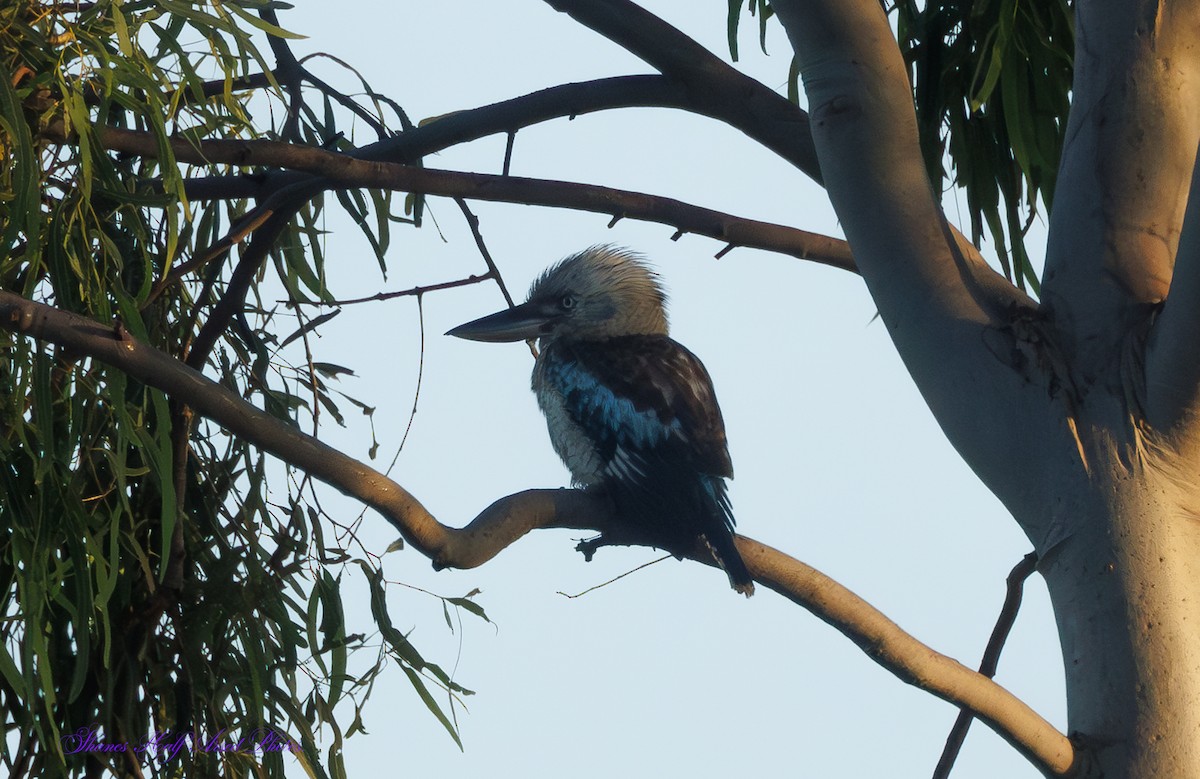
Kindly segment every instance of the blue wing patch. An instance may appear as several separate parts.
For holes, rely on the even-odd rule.
[[[682,422],[677,418],[664,422],[653,407],[639,407],[633,399],[619,395],[577,361],[547,355],[543,376],[545,381],[563,397],[569,414],[599,446],[602,455],[607,460],[616,456],[618,448],[631,448],[637,450],[653,449],[671,437],[682,433]]]

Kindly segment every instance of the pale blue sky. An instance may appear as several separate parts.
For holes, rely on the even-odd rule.
[[[458,751],[397,671],[376,689],[362,716],[369,732],[348,741],[346,762],[351,776],[675,776],[928,777],[957,711],[894,678],[824,623],[765,589],[749,602],[730,591],[723,574],[694,564],[666,561],[580,599],[564,598],[659,556],[653,549],[604,549],[590,565],[573,551],[575,533],[543,530],[479,570],[436,573],[412,550],[385,557],[387,577],[451,596],[475,590],[497,627],[468,619],[460,636],[448,633],[437,600],[393,587],[393,612],[420,649],[478,692],[458,715],[465,751]],[[603,216],[512,205],[473,204],[492,252],[518,298],[544,265],[598,241],[622,243],[650,257],[670,289],[673,334],[706,362],[721,400],[737,476],[730,489],[740,530],[820,568],[871,601],[916,637],[971,666],[976,665],[1003,596],[1005,574],[1031,548],[1011,519],[950,448],[901,365],[857,276],[742,248],[714,262],[720,244],[694,235],[672,243],[670,227],[622,221],[610,231]],[[400,101],[414,121],[571,81],[650,70],[625,52],[540,2],[302,2],[281,21],[310,39],[296,44],[296,52],[326,51],[350,62],[380,91]],[[497,497],[528,488],[566,485],[528,386],[531,358],[525,346],[470,343],[440,336],[450,327],[504,305],[494,286],[479,286],[426,297],[426,346],[419,412],[393,475],[445,523],[462,525]],[[735,131],[690,114],[642,109],[560,120],[518,134],[512,173],[594,183],[662,194],[741,215],[837,235],[837,223],[819,187]],[[350,308],[322,331],[315,357],[356,368],[342,389],[373,405],[383,463],[391,458],[408,422],[419,356],[416,304],[405,299]],[[335,295],[350,297],[482,273],[483,264],[454,202],[434,199],[426,228],[395,230],[386,282],[356,228],[330,210],[326,256]],[[1060,727],[1065,726],[1061,663],[1044,587],[1035,576],[997,677]],[[1039,774],[989,730],[973,727],[956,777],[1034,777]],[[724,3],[648,2],[648,6],[726,59]],[[768,39],[769,59],[757,51],[756,21],[745,21],[740,69],[781,89],[790,56],[780,30]],[[498,173],[505,139],[496,136],[425,160],[430,167]],[[325,426],[322,438],[364,458],[371,438],[356,414],[348,431]],[[368,513],[362,536],[380,552],[396,535],[381,517]],[[325,507],[349,519],[359,508],[331,494]],[[312,63],[322,75],[348,87],[328,63]],[[369,624],[364,596],[357,629]]]

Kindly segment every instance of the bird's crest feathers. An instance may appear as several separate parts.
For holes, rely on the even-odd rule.
[[[658,276],[640,255],[626,249],[610,245],[597,245],[565,258],[547,269],[531,285],[528,301],[559,305],[564,313],[555,328],[558,338],[596,339],[625,335],[666,335],[668,331],[666,308],[667,296]]]

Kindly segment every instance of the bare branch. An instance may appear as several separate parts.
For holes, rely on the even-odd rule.
[[[580,490],[531,490],[499,499],[461,530],[442,525],[405,489],[382,474],[255,407],[233,392],[122,331],[0,290],[0,328],[54,343],[111,365],[164,392],[247,441],[378,510],[420,552],[432,560],[436,568],[480,566],[532,529],[550,527],[591,529],[613,534],[617,543],[638,543],[633,531],[612,514],[607,499]],[[1074,754],[1070,741],[1006,689],[916,640],[855,594],[818,571],[764,544],[739,536],[737,546],[755,579],[832,625],[900,679],[974,712],[1049,776],[1069,776]],[[668,550],[714,566],[710,552],[698,544],[695,550]]]
[[[720,62],[701,47],[693,45],[719,66],[717,77],[726,94],[717,96],[710,86],[695,83],[695,73],[690,80],[658,75],[631,75],[560,85],[497,103],[449,114],[357,150],[348,156],[370,161],[413,162],[436,151],[498,133],[509,133],[548,120],[625,107],[671,108],[690,111],[729,123],[819,180],[805,113],[784,98]],[[194,199],[266,197],[281,187],[302,180],[298,174],[280,173],[248,178],[216,177],[189,182],[188,195]],[[245,83],[248,88],[265,81],[265,77]],[[663,24],[678,37],[683,34]]]
[[[460,198],[454,198],[464,216],[471,231],[477,247],[488,269],[483,278],[494,278],[501,293],[509,307],[513,307],[515,303],[485,243],[480,229],[478,217],[472,212],[464,199]]]
[[[1024,583],[1036,569],[1039,555],[1031,551],[1011,571],[1006,580],[1006,596],[992,633],[985,649],[978,672],[990,679],[996,675],[1000,655],[1014,624],[1022,602]],[[968,709],[962,709],[952,728],[941,756],[933,774],[933,779],[948,779],[975,714]]]
[[[624,107],[655,107],[687,109],[693,104],[687,89],[678,83],[659,75],[635,75],[564,84],[493,104],[447,114],[384,140],[362,147],[347,155],[359,159],[405,163],[413,163],[425,156],[447,148],[498,133],[507,133],[546,121]],[[222,198],[263,198],[271,195],[282,187],[305,180],[305,175],[292,172],[277,172],[255,177],[213,177],[191,180],[187,185],[188,196],[193,199]]]
[[[740,246],[773,251],[853,271],[854,262],[844,241],[779,225],[741,218],[654,195],[574,183],[494,175],[462,173],[358,159],[316,148],[274,141],[190,140],[171,138],[171,149],[179,161],[197,165],[217,164],[280,167],[312,173],[326,180],[323,188],[359,187],[378,188],[473,199],[561,207],[661,223]],[[158,144],[153,134],[100,126],[94,130],[99,143],[107,149],[150,157],[158,156]],[[61,129],[55,139],[65,142]]]
[[[781,95],[733,68],[677,29],[628,0],[545,0],[549,5],[599,33],[686,87],[692,100],[689,109],[727,123],[778,154],[819,183],[822,178],[811,136],[808,115]]]
[[[338,307],[373,302],[379,302],[406,297],[422,297],[429,293],[478,284],[494,279],[490,273],[479,275],[472,275],[465,278],[425,285],[421,285],[402,290],[387,292],[381,292],[366,296],[355,298],[328,300],[282,300],[278,302],[295,306]]]

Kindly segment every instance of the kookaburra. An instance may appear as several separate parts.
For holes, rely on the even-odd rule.
[[[620,248],[598,245],[571,256],[550,267],[532,284],[526,303],[454,328],[447,335],[485,342],[509,342],[538,339],[539,350],[531,385],[547,421],[551,442],[578,486],[607,493],[620,517],[644,530],[649,540],[671,551],[688,550],[703,540],[727,574],[734,589],[748,596],[753,593],[752,578],[734,543],[734,521],[725,481],[733,475],[723,421],[708,372],[698,358],[668,335],[664,290],[657,277],[639,256]]]

